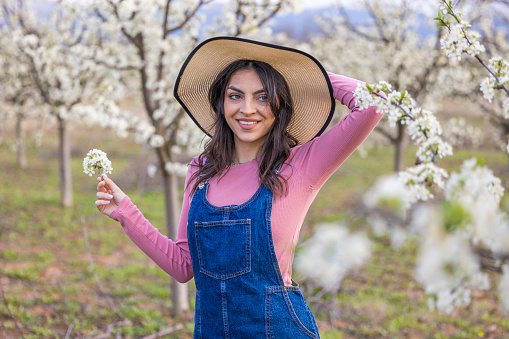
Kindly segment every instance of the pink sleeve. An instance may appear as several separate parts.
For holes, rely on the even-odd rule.
[[[125,232],[132,241],[160,267],[173,278],[182,283],[189,281],[193,276],[193,271],[187,237],[187,220],[190,201],[187,188],[184,193],[184,198],[176,241],[175,242],[160,233],[157,228],[153,227],[150,223],[139,210],[131,201],[129,197],[124,198],[118,207],[111,213],[110,217],[115,220],[120,222]],[[187,182],[190,174],[188,170]]]
[[[296,148],[293,155],[292,162],[295,172],[302,176],[313,189],[320,188],[324,183],[368,136],[382,117],[382,114],[376,113],[377,107],[372,107],[362,110],[355,104],[355,98],[353,93],[360,81],[347,77],[327,72],[332,83],[334,98],[349,108],[351,112],[337,124],[324,134],[301,146]]]

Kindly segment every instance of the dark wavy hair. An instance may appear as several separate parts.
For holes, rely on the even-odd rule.
[[[294,107],[288,84],[282,75],[270,65],[264,62],[252,60],[237,60],[230,64],[216,77],[209,90],[208,96],[210,104],[216,116],[214,125],[215,131],[211,139],[206,143],[204,151],[198,158],[198,164],[191,164],[200,168],[191,177],[188,184],[195,180],[192,191],[193,193],[201,182],[206,182],[211,178],[218,175],[222,178],[230,168],[233,162],[234,152],[234,136],[224,117],[224,103],[227,87],[232,76],[238,70],[254,70],[259,76],[275,119],[257,156],[260,160],[258,168],[260,182],[275,195],[286,195],[288,188],[287,180],[279,174],[278,170],[288,158],[290,154],[290,149],[299,143],[287,130],[294,112]]]

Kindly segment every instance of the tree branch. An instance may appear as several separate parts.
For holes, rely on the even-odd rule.
[[[433,58],[432,62],[429,66],[425,68],[421,75],[417,80],[417,85],[412,92],[418,95],[422,92],[425,96],[427,92],[425,90],[426,86],[431,76],[437,74],[439,69],[446,64],[439,65],[439,61],[441,57],[440,53],[436,52]],[[438,29],[437,31],[434,49],[436,51],[440,50],[440,40],[443,34],[443,30]],[[421,99],[417,102],[422,102],[422,94]]]
[[[415,118],[411,116],[409,112],[408,112],[402,107],[401,103],[397,103],[390,101],[386,98],[378,93],[373,93],[371,94],[382,98],[389,102],[390,104],[395,106],[399,109],[404,113],[403,116],[410,119],[415,122]],[[438,166],[438,152],[436,151],[430,146],[429,149],[432,152],[433,156],[433,163]],[[422,131],[423,134],[426,139],[430,139],[429,138],[427,134],[426,131]]]
[[[2,222],[0,222],[0,228],[6,229],[10,231],[21,233],[23,233],[19,230],[14,228],[10,225],[5,224]]]
[[[499,89],[503,89],[509,97],[509,88],[506,87],[494,71],[493,72],[479,55],[475,55],[475,59],[477,59],[481,64],[495,79],[499,85]],[[461,22],[458,17],[454,12],[453,6],[452,8],[447,1],[443,1],[443,2],[448,8],[453,17],[459,25]],[[470,46],[473,46],[473,44],[470,40],[468,36],[464,27],[461,27],[461,30],[465,38]],[[449,29],[449,32],[451,30],[450,25],[446,24],[448,23],[443,20],[440,20],[443,25]]]
[[[167,27],[167,20],[166,22],[167,17],[165,17],[164,36],[174,32],[183,28],[196,13],[199,9],[202,6],[212,2],[214,0],[200,0],[195,7],[191,10],[186,10],[184,19],[177,25],[170,28]],[[171,0],[169,0],[167,6],[168,11],[169,9],[169,2],[171,2]]]
[[[397,139],[390,134],[389,131],[388,131],[381,127],[377,125],[374,130],[380,133],[384,136],[389,139],[391,143],[394,143]]]
[[[113,324],[109,324],[106,329],[106,331],[94,337],[94,339],[107,339],[111,337],[111,335],[115,329],[116,328],[118,327],[129,326],[133,324],[131,322],[127,320],[124,320]],[[90,337],[86,337],[83,339],[88,338]]]
[[[375,42],[379,40],[378,38],[369,35],[359,30],[356,25],[353,24],[346,10],[343,5],[338,5],[337,8],[339,10],[340,14],[344,19],[344,23],[347,28],[352,32],[372,42]]]
[[[276,15],[281,9],[282,5],[281,6],[281,1],[279,1],[278,4],[274,10],[268,15],[265,18],[258,22],[257,27],[261,27],[262,26],[268,21]]]
[[[25,338],[21,329],[16,319],[13,315],[10,309],[10,307],[6,299],[5,294],[3,287],[3,286],[0,282],[0,293],[1,291],[3,301],[7,311],[14,322],[17,329],[23,339]]]
[[[143,64],[143,66],[139,69],[141,80],[141,84],[144,103],[146,111],[153,124],[155,124],[153,117],[154,108],[151,99],[151,92],[148,88],[147,83],[148,83],[148,79],[146,67],[147,67],[146,63],[145,50],[143,36],[140,32],[135,36],[130,35],[125,29],[124,27],[121,27],[121,31],[128,40],[132,42],[134,46],[138,49],[138,54]],[[106,0],[111,6],[116,17],[120,22],[120,18],[117,6],[110,0]]]
[[[373,7],[370,2],[365,0],[364,3],[364,7],[366,7],[368,11],[368,13],[374,21],[376,29],[378,30],[379,36],[378,40],[380,40],[384,42],[384,44],[389,44],[391,40],[386,37],[384,32],[382,28],[383,27],[389,25],[383,19],[377,16],[376,11]]]
[[[105,298],[110,307],[121,319],[126,320],[125,316],[121,313],[119,309],[114,305],[105,289],[102,284],[98,275],[95,269],[93,258],[90,250],[90,246],[89,242],[88,235],[85,223],[85,216],[81,213],[81,209],[82,208],[78,207],[80,211],[81,215],[81,224],[88,257],[89,261],[89,265],[94,277],[98,287],[101,293]]]
[[[184,328],[183,324],[178,324],[171,327],[160,331],[154,334],[147,336],[146,336],[141,339],[156,339],[175,332]]]
[[[245,16],[243,12],[242,11],[242,2],[241,0],[237,0],[237,6],[235,15],[236,19],[236,31],[234,35],[236,37],[240,35],[241,34],[240,23],[244,21],[245,21]],[[239,17],[243,19],[239,22]]]
[[[174,161],[173,160],[171,156],[172,152],[171,151],[171,147],[177,143],[177,136],[179,132],[180,128],[180,123],[182,119],[185,115],[185,111],[181,108],[180,108],[179,112],[174,119],[170,125],[171,127],[171,132],[169,140],[170,142],[166,144],[165,152],[170,160],[170,161]]]

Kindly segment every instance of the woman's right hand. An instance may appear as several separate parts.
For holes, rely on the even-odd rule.
[[[109,178],[105,175],[103,175],[103,180],[98,176],[97,195],[98,200],[95,201],[95,204],[99,211],[108,216],[117,208],[121,201],[125,198],[126,194]]]

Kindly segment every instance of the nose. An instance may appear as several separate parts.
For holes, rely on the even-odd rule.
[[[242,106],[241,107],[241,113],[246,114],[251,114],[256,112],[255,103],[254,105],[254,100],[250,98],[246,98],[243,102]]]

